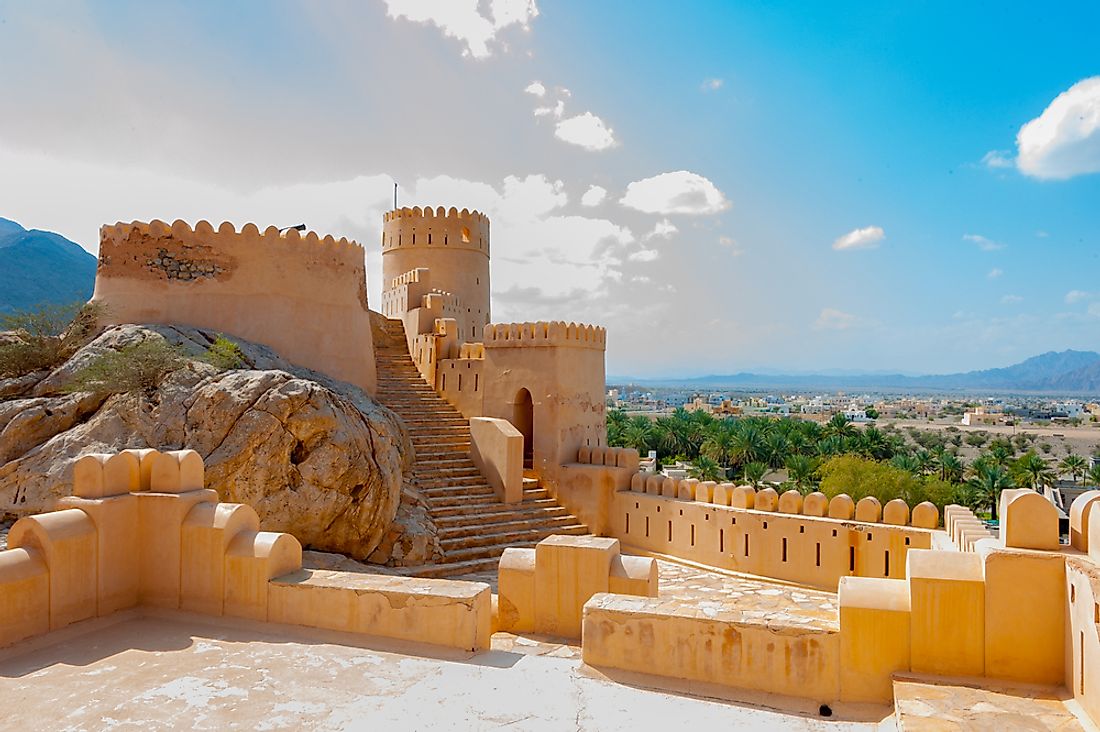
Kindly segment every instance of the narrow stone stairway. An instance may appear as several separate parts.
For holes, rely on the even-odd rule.
[[[537,480],[525,478],[522,503],[503,504],[470,458],[470,433],[468,421],[424,381],[409,354],[403,324],[400,320],[388,319],[382,325],[386,338],[375,343],[378,384],[377,399],[396,413],[406,424],[416,451],[413,479],[419,491],[424,495],[444,553],[443,563],[412,568],[409,573],[415,576],[444,577],[494,570],[505,547],[533,547],[537,542],[553,534],[584,535],[590,530],[553,499]]]

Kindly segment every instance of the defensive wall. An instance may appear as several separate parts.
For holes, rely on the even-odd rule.
[[[207,221],[199,221],[193,228],[181,220],[169,225],[156,219],[151,222],[120,223],[102,227],[96,282],[92,301],[104,305],[102,320],[107,324],[130,323],[166,323],[206,328],[266,345],[291,362],[356,385],[373,394],[376,386],[375,361],[367,307],[365,262],[363,248],[353,241],[291,230],[281,233],[273,226],[261,232],[255,224],[247,224],[238,232],[228,221],[215,229]]]
[[[74,466],[74,496],[61,501],[56,511],[20,519],[10,530],[7,550],[0,552],[0,647],[84,621],[129,609],[157,608],[378,636],[474,651],[488,649],[492,618],[488,584],[301,569],[302,546],[289,534],[260,531],[258,515],[248,505],[220,503],[215,491],[203,488],[203,462],[194,451],[127,450],[120,453],[83,456]]]

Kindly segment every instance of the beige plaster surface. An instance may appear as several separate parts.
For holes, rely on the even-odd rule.
[[[574,647],[498,634],[492,650],[474,655],[434,650],[431,657],[420,647],[378,641],[366,647],[343,645],[322,634],[300,635],[233,621],[213,625],[177,613],[155,617],[131,618],[78,635],[71,630],[51,644],[0,656],[0,698],[5,699],[4,726],[11,729],[68,730],[132,729],[257,730],[564,730],[644,730],[669,724],[698,729],[821,730],[873,730],[879,725],[819,719],[760,707],[661,692],[611,680],[581,665]]]
[[[1008,687],[982,688],[923,680],[919,678],[900,678],[893,683],[899,730],[906,732],[943,732],[961,730],[980,732],[1029,731],[1049,731],[1068,732],[1086,729],[1055,693],[1040,687],[1016,688]]]

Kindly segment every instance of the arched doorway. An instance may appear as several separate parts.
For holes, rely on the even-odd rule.
[[[526,388],[522,388],[517,394],[513,404],[513,414],[512,423],[523,436],[524,440],[524,469],[531,469],[533,465],[533,402],[531,394]]]

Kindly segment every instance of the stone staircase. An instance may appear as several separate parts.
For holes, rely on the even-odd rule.
[[[503,504],[470,458],[470,433],[468,421],[424,381],[409,354],[403,325],[400,320],[387,319],[381,324],[385,339],[375,339],[378,380],[377,399],[399,415],[409,430],[416,452],[413,478],[418,489],[425,498],[430,516],[435,524],[444,556],[442,563],[410,568],[409,573],[415,576],[442,577],[494,570],[504,549],[510,547],[528,547],[553,534],[584,535],[590,530],[552,498],[536,479],[525,478],[522,503]]]

